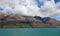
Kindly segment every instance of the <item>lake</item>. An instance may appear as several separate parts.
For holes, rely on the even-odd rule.
[[[60,36],[60,28],[0,28],[0,36]]]

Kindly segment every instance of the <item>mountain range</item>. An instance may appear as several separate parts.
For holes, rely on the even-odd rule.
[[[55,19],[53,19],[49,17],[45,17],[43,18],[39,16],[21,16],[17,14],[13,15],[14,14],[7,14],[0,12],[0,27],[3,28],[59,28],[60,26],[60,21],[59,21]]]

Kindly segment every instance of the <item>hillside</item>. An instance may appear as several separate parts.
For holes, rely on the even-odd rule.
[[[58,21],[49,17],[45,17],[43,18],[39,16],[33,16],[35,17],[31,16],[22,16],[15,14],[17,15],[10,14],[8,15],[1,12],[0,13],[0,27],[3,28],[60,28],[60,21]]]

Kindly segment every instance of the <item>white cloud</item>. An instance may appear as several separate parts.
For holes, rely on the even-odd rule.
[[[53,0],[47,1],[49,0],[39,0],[39,1],[44,3],[44,5],[40,8],[38,7],[35,0],[0,0],[0,7],[3,7],[4,8],[4,12],[9,13],[17,14],[21,15],[34,16],[38,16],[45,17],[53,15],[51,16],[55,15],[53,16],[59,16],[60,14],[60,10],[59,12],[60,9],[56,8],[59,6],[59,2],[58,4],[55,4]],[[12,10],[12,8],[13,8],[13,9]]]
[[[49,1],[45,1],[44,3],[44,7],[43,5],[40,10],[42,15],[44,16],[42,17],[53,16],[60,16],[60,10],[59,12],[60,9],[56,8],[60,5],[55,4],[53,0]]]

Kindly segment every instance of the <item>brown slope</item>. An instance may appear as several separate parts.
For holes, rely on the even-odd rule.
[[[22,27],[22,26],[25,26],[25,27],[28,26],[28,27],[60,27],[60,21],[57,21],[58,20],[52,19],[51,17],[50,19],[49,18],[47,23],[43,23],[42,20],[37,20],[37,19],[31,16],[27,16],[27,17],[26,16],[20,16],[20,15],[13,15],[14,14],[6,15],[6,14],[0,12],[0,20],[1,18],[6,19],[2,21],[5,21],[6,24],[7,24],[6,22],[9,22],[11,25],[15,24],[15,23],[11,24],[10,21],[16,22],[16,24],[19,23],[18,25]],[[25,22],[21,24],[20,22],[22,22],[22,21]],[[31,22],[33,23],[30,25]],[[15,27],[16,25],[14,25]],[[9,25],[6,25],[9,26]],[[28,22],[28,21],[30,21]],[[1,22],[1,21],[0,21]],[[17,21],[17,22],[16,21]],[[4,23],[4,22],[3,23]],[[29,25],[30,25],[30,26]],[[11,27],[12,27],[12,26]]]

